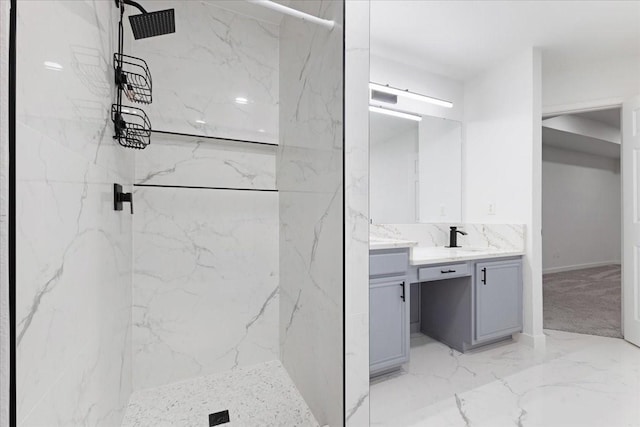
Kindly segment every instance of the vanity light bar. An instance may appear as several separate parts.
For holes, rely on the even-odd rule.
[[[272,10],[298,18],[307,21],[323,26],[331,30],[335,27],[335,22],[330,20],[323,19],[300,11],[269,0],[246,0],[250,3],[256,4]]]
[[[394,95],[401,96],[423,102],[429,103],[448,108],[453,108],[453,103],[451,102],[419,94],[405,90],[400,89],[392,87],[388,85],[382,85],[377,83],[369,82],[369,89]]]
[[[380,107],[371,105],[369,107],[369,111],[373,112],[392,116],[411,120],[416,121],[422,121],[422,117],[418,115],[403,112],[395,110]]]

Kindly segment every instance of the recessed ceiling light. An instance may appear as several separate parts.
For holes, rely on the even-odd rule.
[[[243,97],[236,97],[235,100],[236,103],[241,104],[248,104],[248,99]]]
[[[265,133],[265,130],[263,129],[259,129],[258,132],[263,133]]]
[[[435,98],[396,88],[387,85],[383,85],[371,82],[369,84],[370,89],[381,92],[404,97],[449,108],[453,108],[453,103],[451,102]]]
[[[49,61],[45,61],[44,64],[45,68],[50,70],[59,71],[63,70],[63,66],[60,64],[55,62]]]
[[[202,120],[195,120],[195,123],[200,124],[206,124],[206,121]]]
[[[419,115],[412,114],[380,107],[373,106],[369,106],[369,111],[392,116],[407,119],[420,122],[423,118]]]

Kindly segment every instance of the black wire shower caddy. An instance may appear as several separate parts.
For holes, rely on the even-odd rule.
[[[139,58],[115,52],[113,60],[115,76],[115,82],[119,89],[123,91],[126,96],[130,101],[149,105],[152,101],[152,82],[150,72],[146,61]]]
[[[137,149],[144,149],[149,145],[152,129],[150,120],[144,110],[123,104],[123,93],[132,103],[147,104],[152,103],[152,83],[151,74],[147,63],[143,59],[123,54],[124,32],[123,26],[124,8],[124,1],[116,0],[116,4],[120,10],[120,17],[118,31],[118,52],[113,55],[113,63],[115,82],[117,88],[116,101],[111,108],[111,118],[114,124],[114,137],[122,147]]]

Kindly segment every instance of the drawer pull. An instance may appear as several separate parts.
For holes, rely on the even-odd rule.
[[[454,264],[449,264],[427,267],[418,268],[418,278],[420,282],[451,279],[459,277],[470,276],[469,264],[465,263],[458,263]]]

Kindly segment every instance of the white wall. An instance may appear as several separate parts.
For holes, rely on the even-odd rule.
[[[381,140],[372,135],[370,139],[370,215],[374,223],[412,223],[417,221],[416,212],[416,163],[418,156],[418,127],[416,122],[415,129],[410,129],[386,139]]]
[[[543,112],[550,112],[560,110],[568,106],[581,106],[586,108],[600,104],[618,104],[622,101],[640,92],[640,55],[636,56],[602,59],[596,61],[592,60],[564,62],[564,61],[555,62],[543,61],[542,78],[542,96]]]
[[[526,251],[524,270],[524,333],[534,341],[543,339],[542,328],[541,240],[541,214],[535,211],[540,202],[541,144],[540,65],[540,54],[534,49],[527,49],[465,83],[465,119],[466,129],[464,171],[465,223],[517,223],[526,225]],[[493,205],[493,213],[490,213],[489,205]]]
[[[543,267],[545,272],[558,271],[620,262],[621,252],[621,195],[620,164],[619,160],[551,147],[543,146],[543,197],[542,201],[543,227]]]
[[[392,107],[400,110],[413,111],[420,114],[451,119],[463,122],[464,104],[464,86],[462,82],[432,73],[411,65],[404,64],[372,55],[370,66],[370,80],[375,83],[384,84],[403,89],[407,89],[411,91],[449,101],[454,105],[451,109],[398,97],[398,104]]]
[[[465,183],[466,194],[465,221],[476,223],[517,223],[530,219],[531,212],[532,164],[532,55],[529,51],[500,64],[466,84],[465,111],[466,136]],[[495,214],[489,213],[489,204],[495,205]]]

